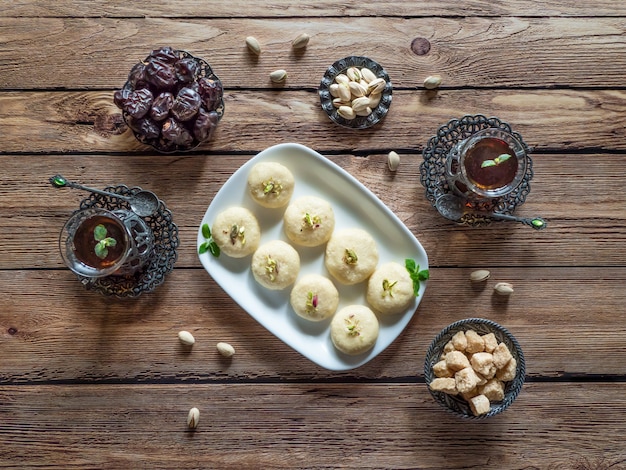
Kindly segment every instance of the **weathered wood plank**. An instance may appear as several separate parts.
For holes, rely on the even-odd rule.
[[[231,384],[166,386],[42,386],[0,387],[2,406],[0,425],[0,468],[217,468],[232,469],[263,468],[384,468],[461,469],[471,467],[485,469],[617,469],[626,466],[622,437],[626,431],[623,385],[615,383],[571,384],[527,383],[517,400],[507,411],[486,421],[464,421],[444,411],[434,402],[423,384],[342,384],[304,383],[300,384]],[[199,426],[193,433],[186,430],[186,414],[193,405],[201,410]]]
[[[408,2],[402,0],[362,1],[345,1],[338,3],[332,0],[321,0],[313,2],[300,1],[296,4],[289,0],[251,0],[234,8],[230,2],[207,2],[200,0],[182,0],[174,3],[164,2],[150,2],[146,0],[124,2],[67,0],[54,2],[40,1],[14,0],[6,5],[0,12],[1,17],[46,17],[50,16],[83,17],[178,17],[212,18],[227,17],[237,18],[244,17],[326,17],[389,16],[489,16],[589,16],[588,5],[575,2],[563,1],[503,0],[495,3],[485,0],[466,2],[461,6],[456,2],[450,0],[440,1],[424,0]],[[598,0],[593,3],[593,14],[598,17],[605,16],[617,17],[626,15],[625,5],[620,0]]]
[[[368,156],[332,155],[328,157],[367,186],[405,223],[427,250],[431,266],[491,265],[550,266],[626,266],[626,196],[623,190],[623,169],[626,164],[626,156],[613,154],[536,155],[534,161],[535,174],[527,200],[515,213],[526,216],[543,215],[549,222],[548,230],[537,232],[519,224],[500,222],[481,228],[459,226],[441,217],[424,197],[425,191],[420,182],[421,154],[403,154],[399,170],[394,174],[388,171],[385,154],[372,154]],[[0,269],[57,268],[62,266],[57,247],[57,238],[65,221],[89,193],[67,189],[55,189],[48,182],[49,177],[59,173],[72,180],[97,188],[121,184],[154,190],[172,212],[180,231],[181,243],[177,267],[200,267],[196,252],[197,231],[205,212],[213,197],[229,176],[249,159],[251,155],[214,155],[206,156],[153,155],[129,157],[125,156],[35,155],[0,156],[3,173],[0,189],[0,215],[3,231],[0,247]],[[486,239],[491,248],[485,251]]]
[[[69,271],[0,271],[0,283],[3,287],[0,326],[1,383],[16,384],[65,381],[94,383],[123,381],[152,382],[180,382],[271,379],[276,380],[314,380],[326,378],[397,379],[412,381],[423,376],[423,361],[430,342],[443,327],[459,319],[470,317],[489,318],[507,327],[523,346],[529,377],[626,376],[626,351],[622,346],[626,328],[623,319],[626,302],[626,271],[622,268],[520,268],[481,266],[491,270],[493,277],[483,286],[470,285],[469,276],[473,266],[462,268],[431,268],[431,278],[415,316],[403,334],[381,355],[358,369],[340,373],[327,371],[307,360],[277,339],[234,303],[203,269],[175,269],[155,292],[133,300],[119,301],[86,291]],[[515,293],[505,301],[493,293],[494,284],[500,281],[512,282]],[[224,361],[214,347],[220,341],[230,342],[238,351],[231,361]],[[185,350],[178,341],[177,332],[184,329],[193,333],[197,341],[191,351]]]
[[[279,91],[232,91],[225,94],[225,112],[212,141],[198,147],[195,152],[257,152],[277,143],[295,141],[322,151],[387,152],[391,149],[421,152],[438,128],[452,119],[477,114],[497,117],[511,124],[536,151],[567,151],[585,149],[626,150],[626,92],[619,90],[595,90],[591,91],[555,90],[512,91],[508,90],[442,90],[432,95],[419,90],[396,90],[388,114],[381,123],[367,130],[356,131],[339,127],[329,119],[321,108],[317,92]],[[0,153],[39,153],[80,152],[151,153],[152,148],[138,143],[123,121],[119,110],[112,102],[113,91],[85,92],[14,92],[0,93],[0,126],[3,138]]]
[[[270,87],[269,73],[279,67],[288,70],[287,87],[317,87],[326,68],[338,59],[350,55],[364,55],[380,62],[388,72],[395,87],[422,87],[424,78],[434,73],[442,74],[445,87],[622,87],[626,57],[623,52],[626,45],[625,25],[623,18],[408,18],[362,17],[345,21],[344,17],[321,19],[203,19],[187,18],[179,20],[149,17],[132,19],[90,18],[0,18],[4,46],[0,52],[0,89],[103,88],[121,87],[131,67],[156,47],[164,45],[187,50],[207,60],[228,89]],[[312,36],[309,45],[303,53],[293,53],[290,42],[304,30]],[[257,36],[264,50],[259,59],[247,52],[244,40],[247,35]],[[427,55],[416,55],[410,46],[416,37],[426,39],[431,46]],[[376,31],[384,32],[383,40],[372,40]]]

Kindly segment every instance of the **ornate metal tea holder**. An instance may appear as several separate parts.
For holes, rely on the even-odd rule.
[[[124,185],[106,187],[103,192],[97,194],[93,193],[87,198],[81,201],[80,208],[74,213],[91,208],[102,208],[115,213],[126,213],[139,220],[134,220],[133,224],[138,231],[145,230],[152,233],[152,250],[148,253],[135,255],[133,263],[140,263],[139,267],[127,266],[118,273],[103,277],[96,278],[79,275],[77,277],[87,290],[96,291],[106,296],[112,296],[120,298],[132,298],[150,292],[163,283],[167,274],[172,271],[173,266],[177,259],[177,249],[179,245],[178,229],[172,220],[172,214],[161,200],[155,213],[141,218],[132,212],[128,199],[121,199],[115,195],[107,196],[106,191],[121,196],[131,197],[143,190],[139,187],[130,188]],[[143,237],[143,233],[138,234]]]
[[[442,216],[451,219],[450,214],[441,202],[456,193],[450,186],[446,174],[448,156],[457,144],[483,129],[496,128],[512,134],[524,147],[527,159],[526,170],[520,183],[513,191],[502,196],[489,198],[471,197],[464,195],[457,195],[461,201],[465,212],[455,221],[471,226],[476,226],[488,224],[496,220],[511,220],[511,214],[519,205],[523,204],[530,191],[530,181],[533,177],[532,160],[529,155],[531,150],[524,142],[520,134],[513,132],[510,125],[494,117],[487,118],[483,115],[467,115],[459,119],[454,119],[439,128],[436,135],[430,139],[423,152],[424,160],[420,166],[420,180],[426,191],[426,197]],[[546,224],[542,218],[529,219],[527,224],[536,229],[545,228]],[[498,217],[499,213],[506,217]],[[536,220],[535,224],[530,222]]]

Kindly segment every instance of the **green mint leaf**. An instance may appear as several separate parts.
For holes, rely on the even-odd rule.
[[[218,245],[213,241],[212,241],[208,244],[208,248],[211,254],[215,257],[219,257],[221,252],[221,251]]]
[[[97,241],[101,241],[105,239],[107,234],[107,229],[101,223],[94,228],[94,239]]]
[[[204,225],[203,223],[201,230],[202,230],[202,234],[204,238],[211,238],[211,231],[209,225],[205,223]]]
[[[422,270],[417,273],[417,276],[420,281],[424,281],[428,279],[429,279],[429,270],[427,269],[423,270]]]
[[[108,237],[101,241],[108,247],[114,247],[117,245],[117,241],[114,238]]]
[[[417,268],[418,270],[419,268],[416,264],[415,260],[408,258],[406,259],[405,260],[405,266],[406,268],[409,272],[410,273],[416,272]]]
[[[503,162],[513,157],[509,154],[502,154],[495,158],[495,163],[498,164],[502,163]]]
[[[205,242],[201,244],[198,250],[198,252],[200,255],[205,253],[207,252],[209,248],[209,243],[207,242]]]
[[[108,255],[108,251],[106,243],[102,240],[95,245],[95,250],[94,248],[95,253],[100,259],[104,259]]]

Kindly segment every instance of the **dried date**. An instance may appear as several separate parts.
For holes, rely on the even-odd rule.
[[[171,108],[171,112],[174,117],[183,122],[191,120],[195,116],[196,116],[200,108],[202,101],[200,94],[191,88],[183,87],[178,93]]]
[[[174,102],[174,96],[169,92],[161,92],[154,100],[150,112],[150,116],[153,120],[157,121],[161,121],[165,120],[168,116]]]

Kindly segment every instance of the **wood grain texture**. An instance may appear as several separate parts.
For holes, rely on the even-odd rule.
[[[380,62],[388,72],[395,87],[405,88],[422,87],[424,78],[435,73],[442,74],[444,87],[472,87],[479,88],[510,87],[522,88],[555,87],[598,88],[623,87],[623,71],[626,66],[626,25],[623,18],[522,18],[518,17],[488,18],[411,18],[359,17],[346,22],[343,18],[305,19],[187,19],[152,18],[0,18],[6,45],[0,51],[0,88],[15,89],[95,89],[121,87],[133,65],[162,44],[186,50],[208,61],[227,89],[270,87],[269,73],[278,68],[287,69],[288,79],[284,86],[300,89],[317,87],[326,68],[337,60],[349,55],[363,55]],[[290,42],[302,32],[308,32],[312,39],[304,52],[294,53]],[[258,58],[248,52],[244,39],[250,35],[257,37],[264,50]],[[427,39],[431,50],[423,56],[412,53],[411,44],[416,37]],[[384,34],[384,40],[371,40],[377,34]]]
[[[81,383],[116,382],[140,382],[193,383],[197,381],[250,380],[264,379],[287,380],[366,378],[370,379],[412,381],[423,376],[423,361],[431,341],[442,328],[459,319],[470,317],[489,318],[505,326],[516,336],[526,355],[527,376],[578,378],[586,375],[616,377],[626,375],[626,352],[621,345],[626,329],[622,321],[626,299],[624,268],[589,268],[585,269],[485,267],[492,271],[491,281],[479,286],[470,284],[469,275],[473,267],[463,268],[433,268],[422,302],[409,326],[393,344],[375,360],[355,370],[342,373],[326,371],[283,344],[234,303],[203,269],[176,269],[154,293],[133,300],[116,301],[85,290],[69,271],[0,271],[0,280],[5,289],[0,327],[0,355],[3,359],[0,382],[13,384],[59,382]],[[223,361],[214,347],[220,340],[232,344],[238,352],[232,361]],[[493,287],[499,281],[513,282],[515,293],[505,300],[494,294]],[[190,352],[180,345],[176,335],[181,330],[190,331],[196,338],[196,344]]]
[[[626,163],[626,2],[615,0],[588,2],[516,0],[424,1],[203,1],[15,0],[0,8],[0,420],[0,469],[139,469],[143,468],[298,469],[358,469],[605,470],[626,469],[625,424],[626,332],[626,194],[623,189]],[[360,368],[337,373],[318,367],[272,335],[237,305],[204,270],[196,252],[197,230],[208,205],[232,173],[263,149],[284,142],[297,142],[315,149],[357,178],[401,219],[427,250],[431,277],[420,305],[406,329],[383,353]],[[96,189],[119,183],[154,190],[173,213],[181,241],[174,269],[155,291],[133,300],[117,300],[86,291],[61,261],[57,238],[63,224],[87,193],[51,187],[47,178],[58,173]],[[549,228],[541,233],[515,223],[496,223],[480,228],[461,227],[441,217],[426,199],[419,175],[423,149],[444,123],[469,114],[493,115],[509,123],[533,149],[532,191],[516,214],[546,217]],[[162,44],[187,50],[207,60],[224,83],[226,111],[213,140],[186,154],[161,155],[136,141],[111,99],[135,63]],[[424,381],[423,360],[432,339],[448,324],[466,317],[484,317],[504,325],[521,343],[526,362],[526,383],[510,410],[486,421],[458,420],[434,402]],[[334,125],[321,110],[317,89],[326,67],[347,55],[366,55],[383,64],[393,83],[393,101],[386,119],[371,129],[357,132]],[[186,430],[187,410],[195,406],[202,412],[196,433]],[[302,31],[312,35],[307,49],[295,53],[290,42]],[[494,284],[510,281],[516,290],[508,299],[493,294]],[[435,72],[444,78],[440,90],[425,91],[423,80]],[[226,361],[215,349],[220,340],[235,346],[236,356]],[[243,42],[250,35],[257,37],[264,52],[256,59]],[[468,275],[479,268],[491,270],[490,280],[472,285]],[[179,330],[191,330],[197,342],[185,350],[176,336]],[[387,154],[392,149],[402,155],[398,172],[387,170]],[[288,80],[280,86],[269,82],[270,71],[286,68]]]
[[[239,152],[255,153],[278,143],[296,141],[321,152],[356,151],[360,153],[398,151],[421,152],[441,125],[465,115],[481,114],[498,117],[512,126],[536,152],[583,150],[626,150],[626,91],[616,90],[575,91],[571,90],[541,90],[529,92],[505,90],[482,91],[442,90],[434,94],[418,90],[398,90],[393,93],[393,100],[388,114],[381,123],[369,129],[357,132],[337,126],[325,115],[315,91],[267,91],[227,91],[225,98],[225,113],[211,141],[198,147],[194,153]],[[113,91],[89,92],[16,92],[0,93],[0,122],[5,138],[0,153],[150,153],[156,161],[164,158],[136,140],[112,101]]]
[[[451,469],[483,468],[514,469],[622,469],[626,464],[621,438],[626,431],[622,384],[526,384],[517,400],[507,411],[487,421],[461,421],[437,406],[423,384],[355,384],[301,383],[256,385],[225,384],[186,386],[74,386],[0,387],[0,397],[3,403],[0,425],[0,468],[223,468],[227,469],[278,468],[390,468]],[[200,423],[195,433],[186,430],[187,411],[193,406],[200,408]]]

